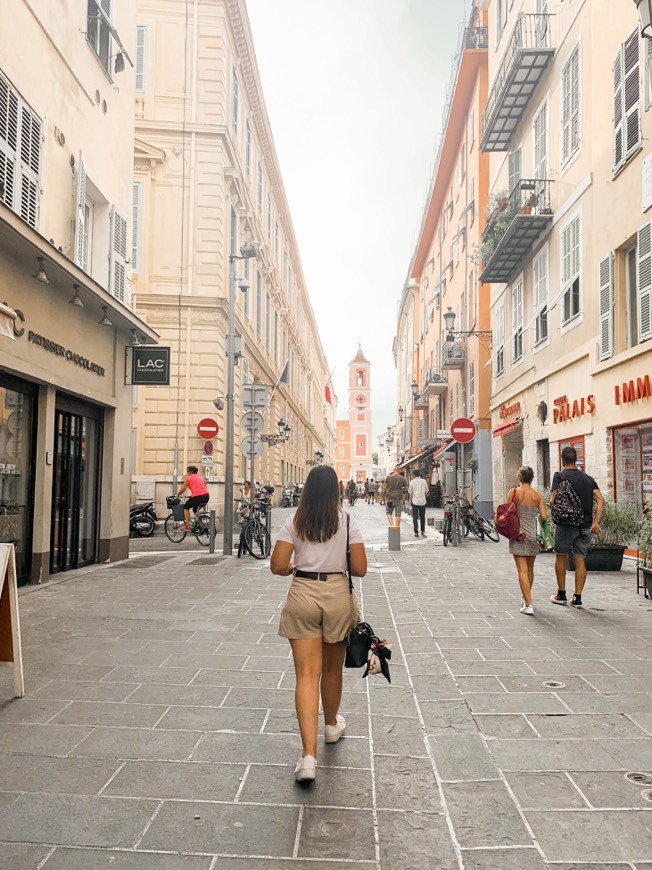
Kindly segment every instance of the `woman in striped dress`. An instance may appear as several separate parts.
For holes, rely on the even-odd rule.
[[[542,496],[531,485],[534,475],[532,468],[523,465],[518,472],[519,486],[511,489],[507,496],[507,502],[516,502],[521,533],[521,539],[509,542],[509,550],[515,561],[522,598],[521,612],[531,616],[534,612],[532,601],[532,587],[534,580],[534,561],[540,550],[537,538],[537,515],[544,522],[547,518],[547,512]]]

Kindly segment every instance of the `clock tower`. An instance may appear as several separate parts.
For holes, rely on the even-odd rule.
[[[349,364],[349,417],[351,460],[351,476],[358,483],[372,477],[372,455],[371,391],[370,372],[371,364],[365,357],[359,345],[357,354]]]

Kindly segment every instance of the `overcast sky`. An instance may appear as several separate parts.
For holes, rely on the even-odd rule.
[[[471,0],[246,0],[264,93],[307,284],[339,400],[338,419],[348,414],[348,363],[356,355],[358,340],[372,365],[372,403],[374,439],[396,420],[395,371],[392,350],[398,305],[418,231],[441,127],[441,114],[460,28]]]

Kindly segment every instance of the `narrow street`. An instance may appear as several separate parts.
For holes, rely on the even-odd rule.
[[[393,646],[392,683],[346,671],[344,704],[348,730],[340,743],[320,746],[317,782],[307,790],[295,784],[292,771],[300,750],[293,704],[293,670],[287,642],[275,634],[288,580],[272,576],[266,563],[207,554],[202,548],[175,551],[159,530],[157,550],[133,554],[128,562],[95,567],[57,584],[27,590],[20,598],[27,690],[24,700],[11,700],[9,674],[0,671],[0,867],[10,870],[103,870],[342,870],[356,866],[387,870],[533,870],[544,867],[625,870],[652,869],[652,701],[647,673],[652,666],[651,603],[636,594],[632,563],[619,573],[588,576],[583,611],[548,604],[554,585],[552,556],[537,559],[533,616],[522,616],[514,568],[505,543],[467,541],[458,549],[445,548],[431,526],[426,539],[414,540],[410,520],[404,516],[402,551],[387,551],[384,508],[358,503],[353,509],[369,545],[369,572],[360,585],[364,616]],[[273,511],[275,531],[289,512]],[[624,775],[639,772],[639,783]]]

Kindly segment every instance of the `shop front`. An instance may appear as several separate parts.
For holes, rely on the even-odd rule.
[[[523,464],[524,440],[524,415],[523,410],[525,403],[524,397],[519,395],[510,398],[493,411],[492,439],[493,465],[493,482],[494,492],[499,501],[503,501],[503,495],[515,484],[518,470]]]
[[[98,562],[127,558],[132,389],[125,381],[126,348],[132,341],[154,343],[158,337],[135,314],[94,283],[59,251],[24,225],[13,227],[13,214],[6,221],[0,220],[0,279],[4,304],[0,308],[0,541],[15,544],[19,583],[43,583],[51,575]],[[37,269],[36,254],[45,257],[41,274]]]

